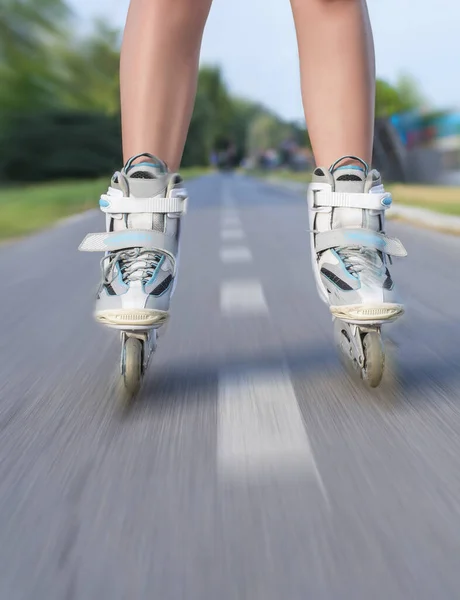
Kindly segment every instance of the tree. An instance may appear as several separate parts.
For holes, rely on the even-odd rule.
[[[229,93],[221,72],[220,68],[212,66],[205,66],[200,69],[198,81],[198,89],[193,113],[182,163],[187,166],[197,164],[207,164],[212,151],[226,149],[230,143],[235,142],[238,132],[234,127],[240,116],[239,108]]]
[[[204,165],[208,164],[210,155],[213,148],[214,134],[214,109],[210,100],[203,89],[199,87],[197,92],[194,109],[189,129],[186,143],[181,163],[185,166]]]
[[[51,43],[62,33],[65,21],[71,14],[63,0],[41,0],[39,4],[34,0],[3,0],[0,16],[0,75],[2,83],[0,90],[0,110],[33,110],[50,104],[56,90],[56,80],[49,51]]]
[[[256,116],[252,121],[249,127],[248,136],[248,152],[251,156],[255,156],[266,150],[272,148],[276,148],[288,137],[291,131],[289,125],[279,119],[269,112],[265,112]]]
[[[101,22],[96,22],[88,35],[78,35],[78,27],[71,27],[71,13],[64,0],[3,0],[0,12],[0,176],[11,181],[27,178],[33,180],[105,173],[108,165],[118,163],[120,147],[119,64],[120,33]],[[197,95],[183,159],[183,165],[207,165],[213,150],[235,148],[237,161],[244,157],[248,147],[263,150],[280,144],[286,136],[302,139],[304,131],[293,124],[287,124],[259,104],[232,96],[218,67],[208,66],[200,68]]]
[[[45,35],[56,35],[61,29],[63,21],[69,17],[71,12],[63,0],[42,0],[38,3],[34,0],[3,0],[0,12],[0,60],[4,61],[19,53],[25,54],[40,50]]]
[[[61,86],[59,94],[63,105],[72,109],[87,111],[96,111],[111,115],[117,114],[120,108],[119,95],[119,58],[120,36],[119,31],[109,27],[101,21],[97,21],[91,34],[85,38],[73,40],[71,44],[57,48],[57,60],[59,64]]]
[[[201,94],[207,98],[210,107],[210,111],[208,117],[212,125],[212,134],[215,142],[223,141],[228,137],[234,115],[233,108],[233,103],[222,75],[221,69],[218,67],[205,66],[200,69],[198,81],[198,89]]]
[[[401,103],[405,110],[411,110],[422,107],[426,102],[426,101],[420,89],[418,82],[410,75],[406,74],[401,74],[397,81],[396,87]]]
[[[416,83],[410,76],[405,75],[400,77],[396,86],[393,86],[384,80],[378,79],[376,83],[376,117],[387,117],[396,113],[404,112],[418,108],[424,104],[423,97]]]
[[[292,131],[291,137],[300,147],[307,148],[311,149],[311,143],[308,132],[303,121],[290,121],[289,125]]]

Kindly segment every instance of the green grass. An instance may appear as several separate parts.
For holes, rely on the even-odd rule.
[[[38,184],[0,189],[0,239],[4,240],[10,238],[20,237],[49,226],[60,219],[93,208],[98,208],[98,201],[101,193],[106,191],[110,177],[96,180],[80,180]],[[207,173],[207,169],[199,168],[181,169],[181,173],[186,181],[190,179]]]
[[[388,191],[392,192],[395,203],[422,208],[445,214],[460,216],[460,187],[451,187],[419,185],[393,184],[387,186]]]

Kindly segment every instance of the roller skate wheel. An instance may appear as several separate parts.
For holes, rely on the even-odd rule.
[[[365,359],[365,363],[362,369],[362,378],[370,387],[374,388],[378,386],[382,379],[384,370],[385,356],[381,339],[380,332],[370,332],[365,334],[362,341]]]
[[[125,342],[123,350],[122,377],[125,391],[130,397],[134,397],[138,392],[140,388],[142,380],[143,354],[142,341],[134,337],[128,337]]]

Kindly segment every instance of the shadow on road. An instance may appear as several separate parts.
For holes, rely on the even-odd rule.
[[[447,350],[450,356],[449,362],[439,354],[430,355],[422,349],[417,353],[411,352],[411,347],[396,348],[390,345],[387,349],[387,366],[385,376],[380,388],[373,391],[355,377],[351,377],[340,365],[338,356],[332,344],[317,348],[302,346],[256,355],[235,355],[220,359],[209,359],[198,362],[187,362],[160,369],[153,362],[151,375],[147,378],[141,395],[135,404],[140,407],[147,407],[154,411],[160,406],[167,404],[172,408],[187,404],[215,401],[217,395],[219,372],[241,374],[249,370],[270,373],[288,372],[293,380],[307,383],[315,380],[315,384],[323,382],[337,390],[347,381],[349,401],[376,404],[383,410],[400,410],[421,402],[432,402],[435,394],[437,403],[444,400],[448,402],[459,396],[460,384],[460,349],[452,344]],[[324,402],[328,401],[325,393]]]
[[[200,395],[194,395],[193,392],[203,392],[211,387],[215,391],[218,381],[219,373],[223,372],[236,374],[251,371],[275,373],[280,371],[300,374],[306,378],[315,373],[322,372],[327,376],[327,372],[337,367],[337,360],[332,347],[326,346],[315,350],[310,347],[298,347],[287,352],[282,348],[273,352],[256,355],[233,355],[222,358],[210,359],[194,363],[180,363],[162,370],[155,370],[154,364],[152,376],[147,380],[140,402],[155,404],[155,397],[175,402],[186,394],[200,402]]]
[[[281,348],[265,354],[253,355],[237,354],[219,358],[203,358],[194,362],[180,362],[166,367],[152,364],[150,373],[147,377],[140,395],[130,407],[136,409],[131,416],[142,413],[145,408],[154,412],[163,410],[166,405],[171,410],[176,410],[183,406],[213,402],[217,401],[219,375],[223,372],[238,375],[249,371],[267,374],[267,378],[281,372],[306,380],[319,374],[326,378],[333,373],[337,374],[337,360],[333,348],[326,346],[315,351],[310,347],[297,347],[287,352]],[[124,416],[129,415],[125,405]]]

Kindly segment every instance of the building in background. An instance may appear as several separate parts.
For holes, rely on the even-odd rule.
[[[460,185],[460,111],[442,111],[432,112],[412,111],[406,113],[393,115],[388,121],[388,129],[392,129],[398,138],[394,142],[394,147],[400,147],[392,152],[399,156],[400,168],[403,175],[402,179],[409,182],[420,183],[438,183],[450,185]],[[379,133],[376,138],[381,137]]]

